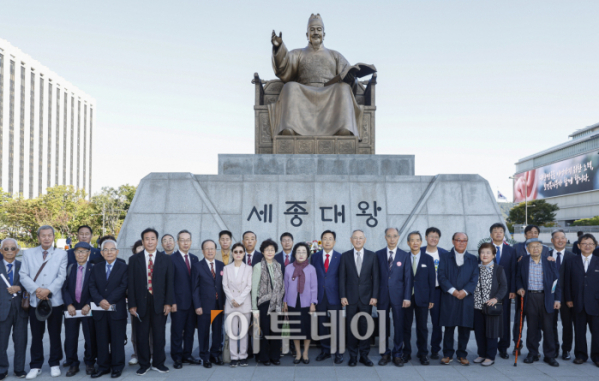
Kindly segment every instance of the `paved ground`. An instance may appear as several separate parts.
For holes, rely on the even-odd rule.
[[[570,361],[558,359],[560,367],[554,368],[542,362],[531,365],[522,363],[523,357],[519,357],[518,366],[514,367],[514,358],[510,355],[509,361],[497,357],[495,365],[485,368],[479,365],[461,366],[454,361],[450,366],[441,365],[437,360],[431,360],[431,366],[421,366],[418,360],[413,360],[400,369],[390,364],[384,367],[376,365],[370,369],[359,363],[357,367],[350,368],[347,364],[348,354],[346,354],[344,364],[336,365],[330,359],[320,363],[314,361],[320,350],[315,348],[310,351],[311,364],[294,365],[290,356],[282,358],[280,366],[268,366],[258,365],[252,360],[247,368],[231,368],[227,365],[207,369],[201,366],[184,365],[183,370],[172,369],[172,361],[168,352],[166,365],[171,369],[167,375],[151,371],[143,377],[155,381],[175,378],[179,381],[220,380],[232,381],[239,380],[266,380],[270,381],[283,380],[341,380],[350,379],[373,380],[388,380],[407,377],[406,380],[447,381],[453,380],[492,381],[512,380],[516,381],[569,380],[576,381],[599,380],[599,369],[589,361],[582,365],[575,365]],[[140,380],[135,373],[138,367],[126,365],[121,379]],[[476,357],[476,343],[472,332],[468,348],[468,358],[471,362]],[[9,355],[11,366],[7,380],[17,380],[12,374],[12,341],[9,348]],[[49,366],[45,364],[40,379],[50,380]],[[374,346],[371,350],[371,359],[376,363],[381,358]],[[82,372],[70,380],[89,379],[82,368]],[[126,347],[127,362],[133,349],[130,344]],[[46,335],[45,345],[46,349],[45,354],[49,353],[49,343]],[[169,342],[170,324],[167,324],[167,343]],[[197,339],[193,355],[198,357]],[[81,340],[79,350],[81,360],[83,352]],[[29,350],[27,356],[26,370],[28,372]],[[110,380],[110,376],[104,376],[99,380]],[[416,348],[414,331],[412,347]],[[63,368],[62,378],[67,371]],[[524,356],[528,352],[524,348]],[[167,351],[171,345],[167,344]]]

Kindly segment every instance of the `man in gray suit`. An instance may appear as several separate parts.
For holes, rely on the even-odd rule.
[[[24,378],[26,374],[24,370],[26,352],[27,334],[28,314],[21,308],[22,290],[19,273],[21,266],[21,262],[15,259],[20,250],[16,240],[9,238],[5,238],[0,245],[0,248],[3,258],[0,262],[0,273],[4,279],[0,279],[0,283],[5,291],[0,289],[0,380],[6,379],[8,373],[9,363],[7,352],[11,330],[14,343],[14,359],[13,364],[15,377]],[[7,286],[5,280],[11,285]]]
[[[41,368],[44,362],[43,341],[47,325],[50,341],[50,351],[49,364],[51,368],[51,376],[58,377],[61,373],[59,365],[63,355],[61,343],[61,337],[63,314],[64,309],[62,295],[62,287],[66,277],[66,271],[68,259],[66,251],[54,248],[54,230],[51,226],[45,225],[38,228],[38,238],[40,246],[26,250],[22,258],[22,265],[20,271],[21,284],[31,295],[29,312],[30,320],[31,338],[30,356],[31,354],[30,371],[26,378],[33,379],[41,374]],[[46,320],[39,321],[36,316],[36,308],[42,300],[50,300],[52,307],[52,312]]]

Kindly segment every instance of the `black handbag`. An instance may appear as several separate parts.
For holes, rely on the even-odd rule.
[[[485,303],[482,310],[483,314],[491,316],[498,316],[502,314],[503,310],[502,303],[498,301],[495,305],[491,306],[490,306]]]

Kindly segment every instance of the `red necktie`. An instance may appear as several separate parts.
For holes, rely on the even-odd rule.
[[[286,254],[285,257],[285,265],[286,267],[289,263],[289,255]]]
[[[210,263],[211,267],[211,272],[214,280],[215,278],[216,274],[214,270],[214,262]],[[216,291],[216,298],[218,301],[218,294]]]
[[[327,254],[326,255],[326,259],[324,264],[325,272],[325,273],[328,272],[329,264],[329,256],[331,255]]]
[[[149,294],[153,294],[152,286],[152,282],[153,268],[152,254],[147,254],[149,255],[148,266],[148,291],[151,293]]]
[[[251,254],[246,255],[248,256],[248,265],[250,266],[252,265],[251,258]]]
[[[185,259],[186,265],[188,269],[188,273],[190,274],[190,264],[189,259],[187,254],[185,254]]]

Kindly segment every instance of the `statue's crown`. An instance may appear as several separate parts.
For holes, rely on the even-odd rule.
[[[322,18],[321,18],[320,14],[311,14],[308,24],[309,24],[314,21],[319,21],[323,24]]]

